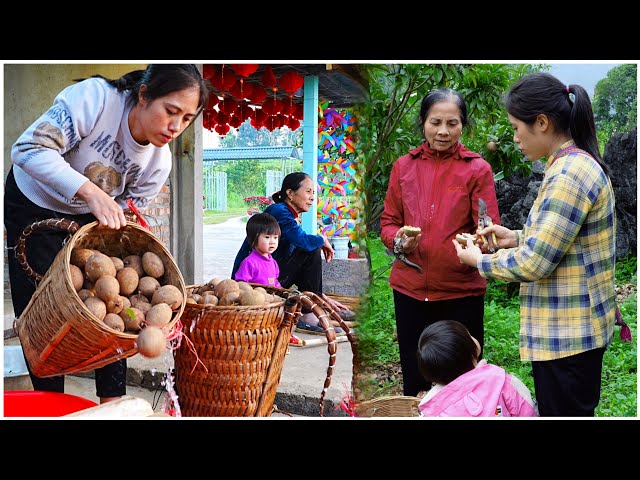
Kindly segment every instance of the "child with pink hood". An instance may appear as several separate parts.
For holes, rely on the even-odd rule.
[[[514,417],[534,417],[538,416],[530,391],[518,378],[511,375],[498,366],[489,364],[484,360],[478,361],[480,350],[479,344],[462,323],[451,320],[442,320],[429,325],[421,334],[418,345],[418,363],[420,371],[427,382],[433,385],[420,402],[419,407],[422,417],[491,417],[495,416]]]

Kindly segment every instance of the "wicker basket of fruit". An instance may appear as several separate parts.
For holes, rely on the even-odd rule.
[[[186,291],[183,277],[170,253],[161,241],[147,230],[132,222],[118,230],[98,228],[98,221],[80,227],[76,222],[65,219],[50,219],[34,223],[25,229],[18,242],[17,249],[18,260],[22,267],[38,284],[37,290],[14,326],[32,372],[40,377],[86,372],[140,352],[148,356],[158,356],[167,346],[167,336],[175,326],[184,309]],[[29,264],[26,253],[27,240],[32,233],[44,229],[59,229],[69,233],[65,244],[46,273],[42,275],[34,271]]]

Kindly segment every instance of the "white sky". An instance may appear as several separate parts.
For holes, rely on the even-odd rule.
[[[566,64],[552,64],[549,73],[555,76],[566,84],[579,84],[587,91],[592,100],[596,83],[606,77],[607,72],[612,68],[621,64],[606,64],[602,63],[594,64],[588,64],[568,63]]]

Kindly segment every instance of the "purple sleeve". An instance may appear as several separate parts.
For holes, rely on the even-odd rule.
[[[249,256],[243,260],[240,266],[235,275],[235,281],[256,282],[254,279],[255,278],[254,265]]]

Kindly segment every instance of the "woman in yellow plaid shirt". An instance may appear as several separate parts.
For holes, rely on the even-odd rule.
[[[599,402],[603,353],[613,339],[615,319],[615,200],[608,170],[599,153],[591,102],[585,89],[579,85],[566,85],[548,73],[534,73],[525,76],[512,86],[506,97],[506,108],[514,133],[514,141],[529,160],[548,158],[541,187],[522,230],[516,231],[494,224],[477,233],[485,236],[495,233],[500,250],[493,254],[484,254],[477,245],[465,247],[453,240],[460,262],[479,268],[481,276],[512,282],[520,282],[520,356],[522,361],[531,361],[536,395],[540,416],[592,417]]]

